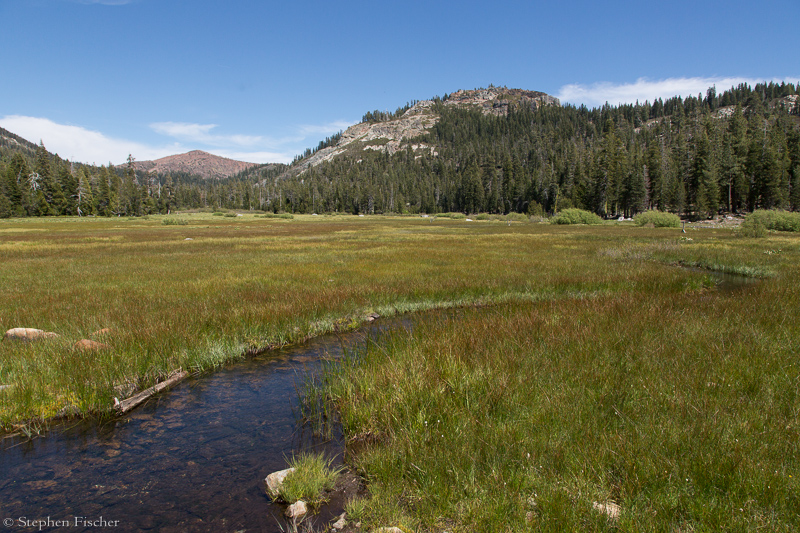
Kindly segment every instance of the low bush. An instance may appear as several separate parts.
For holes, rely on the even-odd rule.
[[[752,238],[762,238],[766,236],[767,232],[767,228],[762,220],[757,217],[753,217],[747,216],[739,228],[739,235]]]
[[[551,221],[551,223],[558,224],[602,224],[602,220],[598,215],[581,209],[573,208],[565,209],[558,213]]]
[[[188,225],[188,221],[184,219],[170,218],[165,218],[163,219],[162,220],[162,225]]]
[[[680,227],[680,218],[675,214],[663,212],[655,210],[649,210],[634,216],[634,223],[638,226],[643,226],[651,224],[655,227],[671,227],[675,228]]]
[[[743,228],[749,221],[751,229],[759,225],[769,230],[795,232],[800,232],[800,213],[790,212],[782,210],[765,210],[757,210],[747,215],[743,224]]]

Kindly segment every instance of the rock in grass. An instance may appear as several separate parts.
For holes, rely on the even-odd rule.
[[[308,511],[307,505],[303,500],[299,500],[288,507],[285,512],[285,515],[289,518],[295,521],[301,520],[306,515]]]
[[[87,352],[88,351],[96,351],[112,349],[110,348],[112,347],[106,344],[87,339],[82,339],[73,344],[73,349]]]
[[[4,335],[4,339],[29,341],[60,337],[57,333],[44,331],[39,329],[29,328],[11,328]]]
[[[344,529],[344,528],[346,524],[346,513],[342,513],[339,517],[337,521],[334,522],[331,526],[331,528],[335,530],[339,530]]]
[[[592,502],[593,509],[594,509],[607,515],[608,518],[615,521],[618,519],[621,513],[621,507],[615,503],[611,502],[602,503],[596,502]]]
[[[102,336],[110,335],[112,333],[112,329],[110,328],[103,328],[94,332],[90,335],[91,337]]]
[[[265,480],[267,487],[267,492],[271,498],[275,499],[282,484],[287,475],[295,471],[295,468],[290,468],[275,472],[268,475]]]
[[[374,528],[373,533],[404,533],[402,529],[398,527],[381,527],[376,529],[375,530]]]

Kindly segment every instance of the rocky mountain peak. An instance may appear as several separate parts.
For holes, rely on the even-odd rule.
[[[338,143],[320,150],[301,161],[299,167],[295,167],[295,172],[304,170],[330,160],[347,151],[356,149],[385,151],[392,154],[406,147],[406,141],[429,131],[431,127],[437,123],[439,118],[433,109],[434,100],[424,100],[418,102],[399,117],[387,121],[375,122],[363,122],[350,127],[342,135]],[[460,90],[447,96],[443,101],[445,106],[477,107],[485,114],[506,115],[510,106],[519,105],[536,108],[541,105],[560,105],[560,100],[542,92],[500,87],[490,87],[486,89]],[[412,145],[413,150],[423,150],[432,148],[422,144]]]

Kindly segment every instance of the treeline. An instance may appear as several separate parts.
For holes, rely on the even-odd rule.
[[[400,117],[409,109],[417,103],[416,99],[411,101],[407,103],[403,106],[399,107],[393,112],[376,110],[372,111],[369,111],[362,116],[361,123],[372,123],[389,121]]]
[[[244,178],[241,173],[235,177],[222,180],[207,180],[191,174],[177,173],[162,176],[135,171],[132,158],[123,166],[106,165],[101,167],[73,163],[49,153],[43,145],[21,144],[12,143],[0,146],[0,218],[35,216],[139,216],[151,214],[167,214],[179,208],[192,208],[210,206],[240,209],[256,209],[265,202],[257,196],[264,191],[254,184],[252,174]],[[286,169],[286,165],[266,165],[257,170],[262,179],[272,179]]]
[[[743,212],[761,208],[800,209],[800,101],[795,84],[763,83],[753,87],[743,84],[719,94],[712,87],[703,95],[618,106],[593,108],[567,106],[511,107],[507,116],[484,115],[478,110],[444,105],[444,99],[434,99],[433,111],[441,118],[428,134],[409,141],[407,148],[391,154],[377,150],[353,150],[314,168],[288,173],[285,165],[271,165],[248,170],[226,180],[207,180],[184,174],[157,176],[135,171],[132,158],[127,165],[94,167],[69,163],[22,139],[0,145],[0,217],[65,215],[134,216],[188,208],[251,209],[294,212],[403,213],[472,212],[544,214],[575,206],[605,216],[629,216],[651,208],[702,219],[723,212]],[[339,134],[320,142],[321,148],[337,143]],[[303,168],[302,158],[294,166]]]

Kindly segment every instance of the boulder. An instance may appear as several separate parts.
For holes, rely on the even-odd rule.
[[[307,504],[303,500],[299,500],[288,507],[285,512],[286,516],[296,522],[302,520],[308,512]]]
[[[73,344],[73,349],[83,351],[94,351],[107,350],[112,348],[111,346],[106,344],[87,339],[82,339]]]
[[[4,335],[4,339],[29,341],[60,337],[57,333],[51,332],[46,332],[42,330],[31,328],[14,328],[8,330]]]
[[[268,494],[272,499],[276,498],[279,489],[287,475],[294,472],[295,468],[289,468],[287,469],[271,473],[265,479]]]

